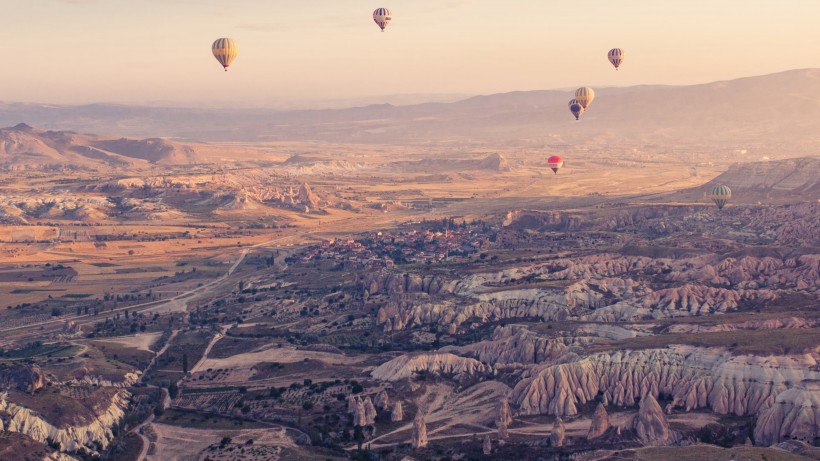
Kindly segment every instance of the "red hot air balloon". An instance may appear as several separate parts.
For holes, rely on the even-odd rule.
[[[564,162],[561,156],[560,156],[554,155],[556,156],[550,156],[547,160],[548,165],[553,171],[556,175],[559,169],[563,167],[564,163]]]

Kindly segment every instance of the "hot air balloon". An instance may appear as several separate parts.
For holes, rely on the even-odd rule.
[[[236,57],[238,53],[238,46],[235,40],[228,38],[218,38],[212,45],[212,52],[214,56],[224,68],[226,72]]]
[[[554,156],[550,156],[547,160],[548,165],[553,171],[556,175],[559,169],[563,167],[564,163],[562,157],[556,155]]]
[[[574,98],[568,102],[568,107],[570,107],[574,104],[578,103],[578,101]]]
[[[582,87],[577,89],[575,93],[575,98],[580,105],[586,110],[591,103],[594,99],[595,95],[594,91],[590,88],[586,87]]]
[[[379,26],[382,32],[384,32],[384,30],[392,19],[392,15],[389,9],[385,8],[378,8],[374,11],[373,16],[374,22]]]
[[[571,101],[569,108],[573,115],[575,116],[576,120],[579,120],[581,115],[583,114],[584,110],[583,106],[580,103]]]
[[[612,48],[608,53],[608,58],[609,60],[617,71],[624,59],[624,51],[619,48]]]
[[[721,211],[731,197],[732,195],[730,188],[724,185],[719,185],[714,187],[712,191],[711,196],[712,201],[713,201]]]

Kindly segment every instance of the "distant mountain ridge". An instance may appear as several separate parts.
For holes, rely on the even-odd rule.
[[[806,157],[772,161],[741,163],[731,165],[728,170],[713,179],[703,186],[676,193],[678,197],[685,196],[695,199],[702,197],[718,185],[727,185],[732,191],[732,202],[781,201],[791,202],[820,200],[820,157]]]
[[[97,135],[83,134],[71,131],[47,131],[35,129],[23,122],[13,127],[0,129],[0,167],[14,169],[28,168],[32,169],[61,167],[70,168],[129,167],[144,167],[154,164],[168,165],[196,163],[200,160],[195,149],[187,145],[159,138],[143,139],[106,139]]]
[[[465,141],[501,144],[516,143],[544,144],[614,142],[663,143],[723,143],[743,145],[764,143],[787,146],[820,147],[820,69],[803,69],[762,76],[688,86],[641,86],[596,89],[596,99],[579,123],[574,120],[565,106],[573,91],[561,90],[515,92],[473,97],[450,103],[430,103],[401,106],[382,104],[342,109],[309,110],[213,109],[159,108],[116,105],[59,106],[0,102],[0,125],[12,125],[21,121],[51,129],[86,131],[115,135],[235,141],[318,140],[324,141],[376,143],[415,143]]]

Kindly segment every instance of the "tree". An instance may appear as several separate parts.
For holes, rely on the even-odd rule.
[[[363,427],[358,425],[354,427],[354,434],[353,438],[357,443],[358,449],[360,452],[362,448],[362,444],[364,440],[364,434],[362,428]]]
[[[174,399],[178,396],[179,392],[179,390],[178,386],[176,382],[171,382],[168,388],[169,398]]]
[[[188,372],[188,359],[187,354],[183,354],[182,359],[182,370],[184,374],[187,374]]]

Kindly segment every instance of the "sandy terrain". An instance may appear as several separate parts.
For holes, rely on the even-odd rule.
[[[160,332],[156,332],[152,333],[143,333],[130,336],[126,336],[104,339],[100,339],[94,340],[94,342],[103,343],[111,343],[121,345],[127,347],[150,352],[154,352],[150,348],[159,338],[163,334]]]
[[[213,430],[182,428],[164,424],[153,424],[152,426],[157,435],[154,452],[145,458],[149,461],[193,461],[203,458],[198,454],[212,444],[218,444],[223,437],[229,437],[238,442],[253,439],[255,445],[271,445],[281,447],[296,447],[291,437],[282,429]]]

